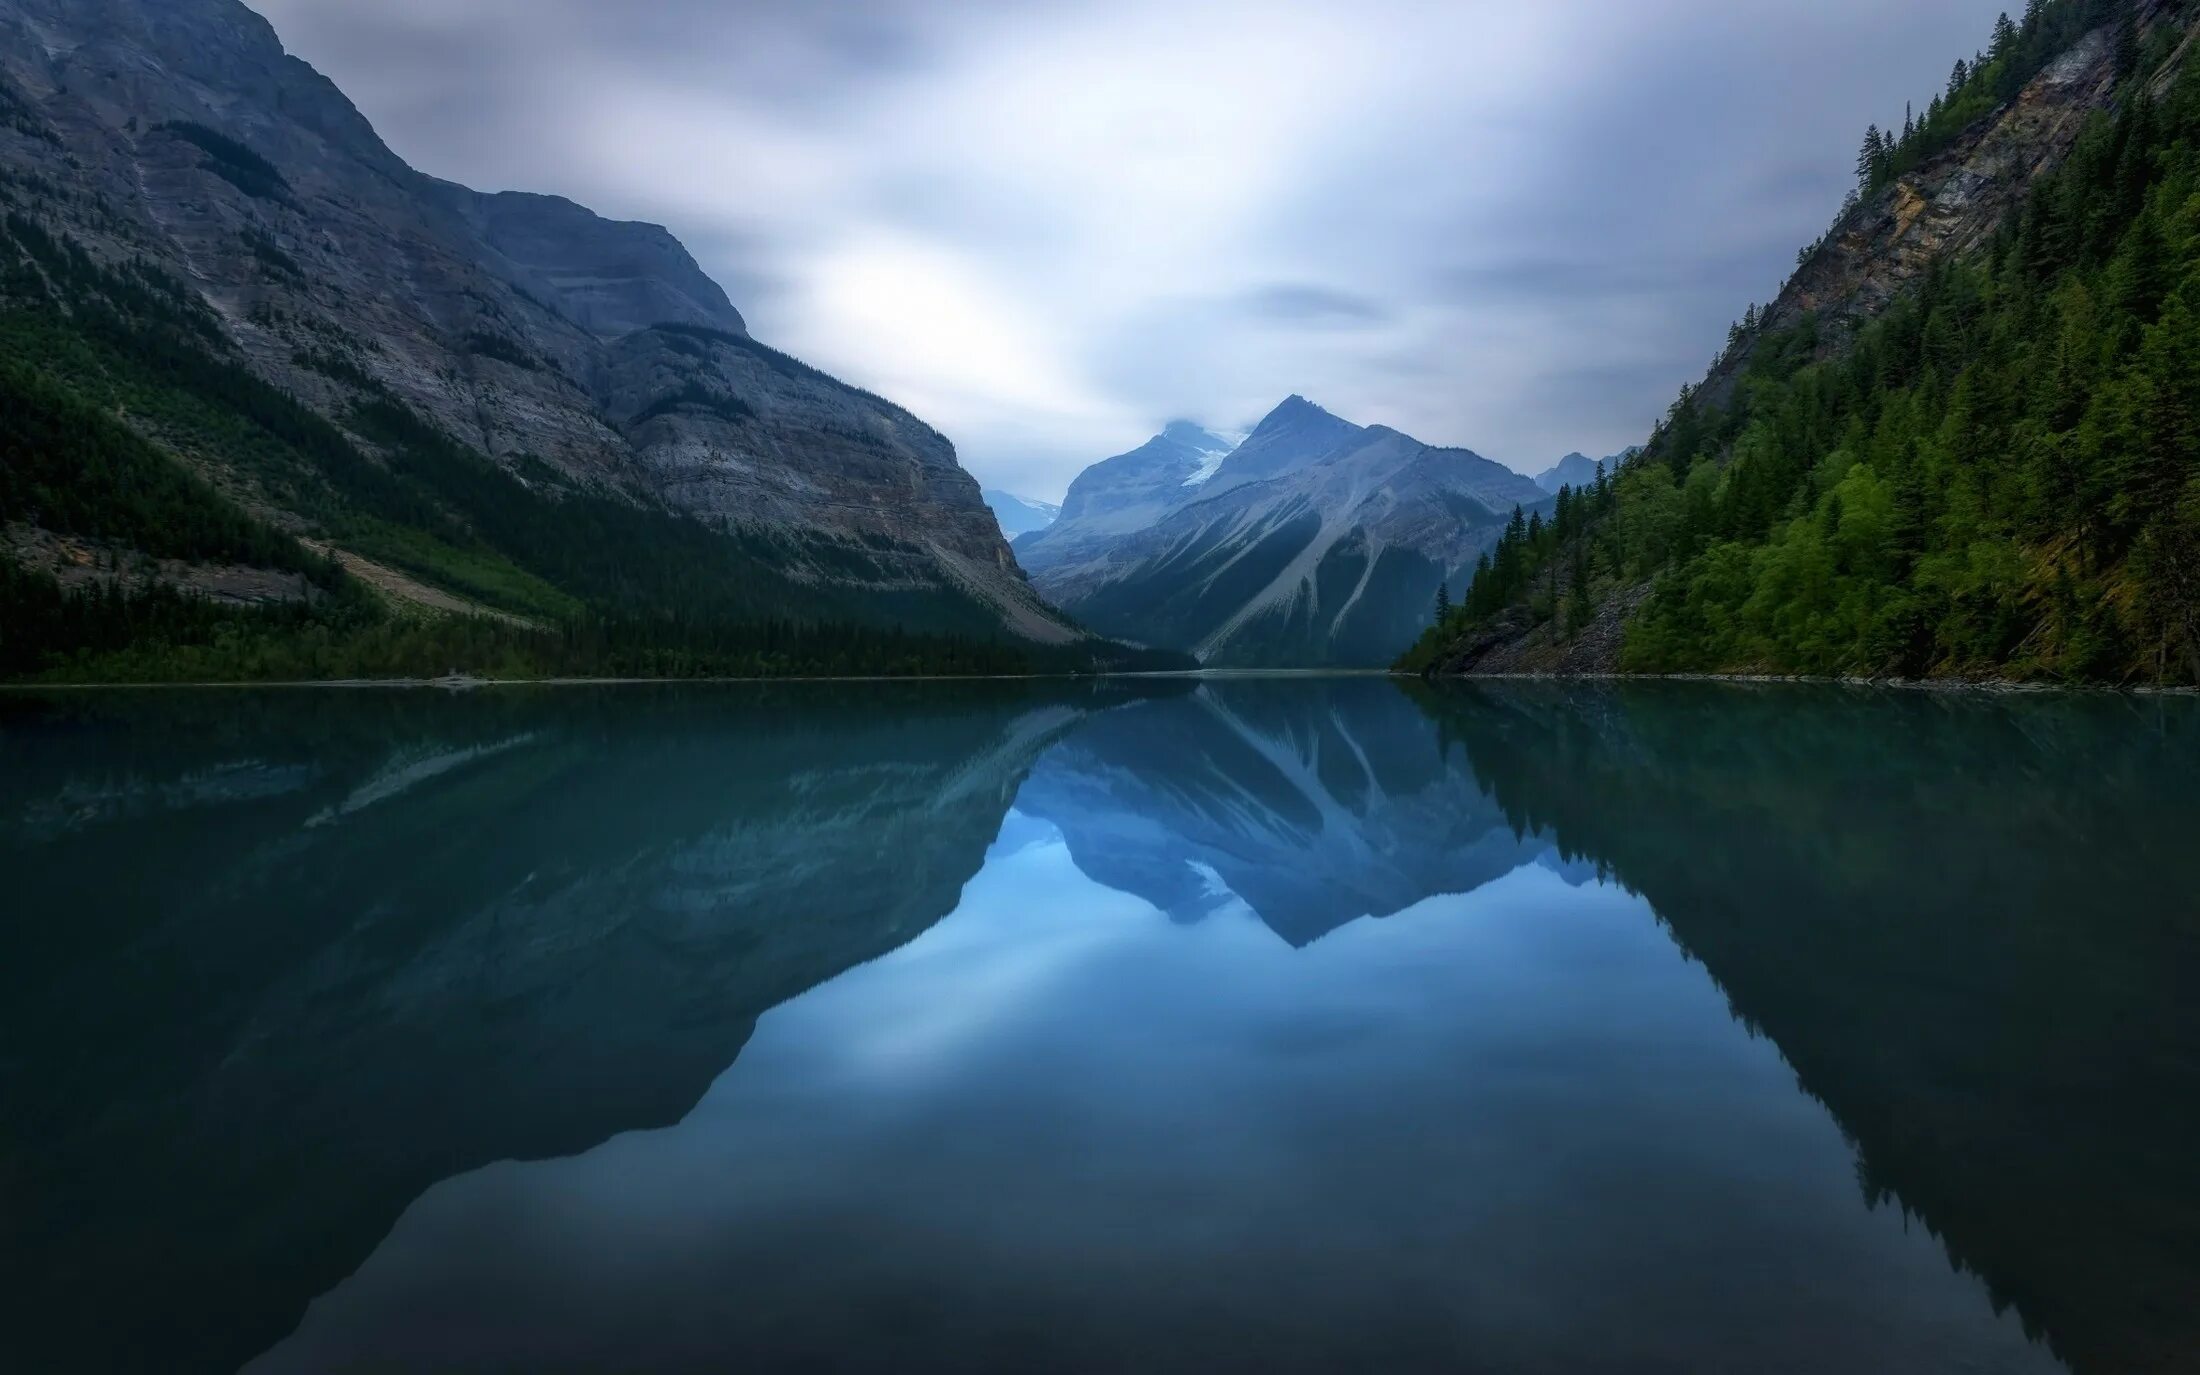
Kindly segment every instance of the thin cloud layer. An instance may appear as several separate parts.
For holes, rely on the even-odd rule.
[[[760,337],[905,404],[951,435],[984,482],[1051,500],[1089,460],[1133,446],[1173,415],[1241,428],[1287,393],[1537,472],[1570,449],[1604,454],[1638,441],[1750,301],[1768,298],[1838,205],[1865,121],[1896,122],[1982,40],[2003,0],[1853,0],[1837,7],[1771,0],[1424,4],[1416,0],[957,0],[748,0],[376,0],[251,0],[299,54],[341,84],[399,153],[427,171],[478,186],[559,192],[613,216],[667,223],[727,288]]]

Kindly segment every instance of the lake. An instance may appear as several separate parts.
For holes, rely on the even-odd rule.
[[[2200,699],[1666,683],[1421,686],[1372,678],[175,693],[1,698],[0,1265],[20,1371],[1464,1371],[1525,1372],[2174,1371],[2200,1366]]]

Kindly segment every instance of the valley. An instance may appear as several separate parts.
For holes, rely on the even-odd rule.
[[[1525,471],[1291,396],[1239,432],[1177,419],[1140,446],[1083,468],[1058,504],[978,484],[945,434],[906,409],[758,341],[743,313],[668,229],[605,218],[561,196],[475,191],[408,166],[343,94],[237,0],[0,0],[0,389],[0,676],[58,682],[349,678],[1077,673],[1190,668],[1393,668],[1416,673],[1719,673],[2170,684],[2200,682],[2200,440],[2187,399],[2198,393],[2200,81],[2190,68],[2190,0],[2040,0],[1859,157],[1857,191],[1767,306],[1749,305],[1702,381],[1687,386],[1642,445]],[[1278,307],[1333,308],[1323,295],[1282,292]]]

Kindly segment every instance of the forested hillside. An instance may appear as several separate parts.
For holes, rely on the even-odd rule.
[[[1994,45],[1898,136],[1866,135],[1859,192],[1915,219],[1902,179],[1969,119],[1986,117],[2056,63],[2114,62],[2114,106],[2090,114],[2066,155],[2033,180],[1977,250],[1940,255],[1858,329],[1820,308],[1745,317],[1707,386],[1684,393],[1646,449],[1613,480],[1564,494],[1553,520],[1517,520],[1460,601],[1403,661],[1418,671],[1560,668],[2182,683],[2200,682],[2200,69],[2184,61],[2196,6],[2128,0],[2054,0],[1997,29]]]

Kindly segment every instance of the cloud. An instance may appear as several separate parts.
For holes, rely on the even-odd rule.
[[[1174,414],[1242,420],[1299,391],[1350,417],[1473,448],[1532,473],[1569,450],[1607,454],[1637,441],[1750,301],[1766,299],[1840,202],[1857,133],[1938,88],[1955,56],[1975,49],[2004,0],[1858,0],[1832,7],[1750,0],[1557,0],[1530,6],[1492,0],[887,0],[640,0],[612,7],[590,0],[250,0],[299,53],[344,86],[399,153],[428,171],[483,187],[555,191],[614,216],[667,223],[726,286],[761,337],[908,405],[948,433],[985,483],[1053,499],[1086,461],[1132,447]]]
[[[1368,297],[1315,284],[1301,283],[1278,283],[1248,292],[1239,298],[1239,305],[1253,318],[1314,327],[1347,327],[1385,323],[1392,318],[1388,308]]]

